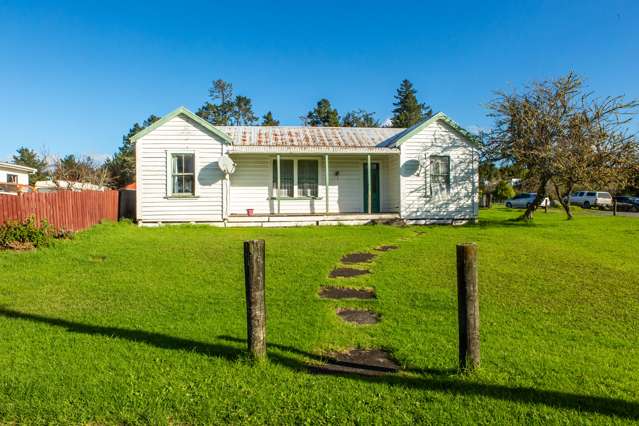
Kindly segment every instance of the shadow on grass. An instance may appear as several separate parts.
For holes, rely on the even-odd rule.
[[[374,377],[338,374],[348,380],[356,380],[373,384],[384,383],[389,385],[464,396],[470,395],[528,404],[535,404],[558,408],[574,410],[630,419],[639,419],[639,403],[618,399],[536,389],[529,387],[510,387],[502,385],[479,383],[465,380],[463,375],[452,375],[450,370],[426,369],[428,370],[404,370],[421,376],[415,377],[399,374]],[[112,327],[83,324],[67,320],[22,312],[0,307],[0,316],[12,319],[26,320],[65,328],[71,332],[117,338],[146,344],[163,349],[191,351],[208,356],[219,357],[229,360],[236,360],[245,356],[246,351],[237,345],[243,344],[246,340],[229,336],[218,336],[218,338],[235,345],[205,343],[158,333]],[[308,371],[308,360],[323,361],[322,357],[290,346],[269,342],[269,362],[298,371]]]

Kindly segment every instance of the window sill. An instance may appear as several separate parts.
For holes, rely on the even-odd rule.
[[[197,195],[190,195],[192,194],[181,195],[173,194],[175,195],[170,195],[163,197],[166,199],[194,199],[201,198]]]
[[[321,197],[280,197],[279,199],[280,201],[297,200],[320,200],[323,198]],[[275,197],[271,197],[268,199],[272,200],[276,200],[279,198]]]

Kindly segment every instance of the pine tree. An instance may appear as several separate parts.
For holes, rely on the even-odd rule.
[[[207,101],[203,105],[196,113],[196,114],[214,125],[224,126],[229,125],[252,125],[258,120],[252,109],[252,102],[250,98],[239,95],[234,97],[232,84],[223,80],[219,79],[212,82],[212,86],[209,90],[209,96],[212,102]]]
[[[278,126],[280,125],[280,121],[274,119],[272,114],[269,110],[262,118],[262,126]]]
[[[403,128],[412,126],[421,120],[432,116],[432,109],[424,103],[418,103],[416,96],[417,92],[410,81],[406,79],[402,81],[395,96],[396,102],[394,102],[393,116],[391,119],[393,127]]]
[[[29,184],[34,185],[38,181],[46,179],[48,175],[48,165],[46,159],[41,157],[36,151],[22,146],[15,151],[18,153],[13,155],[13,163],[37,169],[35,173],[29,175]]]
[[[362,109],[349,112],[345,114],[342,120],[342,127],[363,127],[368,128],[375,127],[379,127],[380,125],[379,121],[374,118],[374,113],[368,112]]]
[[[324,98],[317,102],[317,104],[315,108],[307,114],[305,122],[306,125],[320,127],[339,127],[340,123],[340,118],[336,109],[332,108],[330,101]]]
[[[239,95],[235,97],[235,98],[231,115],[232,119],[232,123],[235,125],[252,125],[258,120],[254,113],[252,109],[252,102],[250,98],[243,96]]]
[[[131,137],[161,118],[152,114],[142,124],[134,123],[127,134],[122,137],[122,144],[112,158],[106,161],[105,165],[115,186],[119,188],[131,183],[135,182],[135,170],[136,166],[135,157],[135,143],[131,141]]]
[[[212,85],[209,91],[209,96],[213,103],[207,101],[196,113],[196,114],[214,125],[229,125],[233,117],[235,107],[235,103],[233,99],[233,89],[232,84],[220,79],[212,81]]]

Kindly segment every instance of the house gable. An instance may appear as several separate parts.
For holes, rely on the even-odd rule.
[[[159,120],[132,136],[130,141],[135,142],[168,122],[178,116],[183,116],[193,121],[210,133],[220,139],[223,143],[228,144],[232,142],[230,137],[222,131],[218,129],[210,123],[193,113],[185,107],[180,107],[175,110],[167,114]]]
[[[448,116],[442,112],[438,112],[438,113],[429,118],[423,119],[414,125],[406,129],[389,140],[387,146],[392,147],[398,147],[415,135],[419,134],[421,131],[437,122],[442,122],[444,123],[459,135],[474,148],[479,148],[480,146],[478,138],[463,128]]]

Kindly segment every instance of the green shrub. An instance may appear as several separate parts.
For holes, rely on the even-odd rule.
[[[23,221],[10,221],[0,226],[0,248],[26,249],[35,247],[48,246],[55,234],[55,229],[45,220],[37,221],[33,215]]]
[[[514,197],[516,193],[512,187],[507,181],[501,180],[496,186],[493,192],[494,197],[498,200],[505,200]]]

